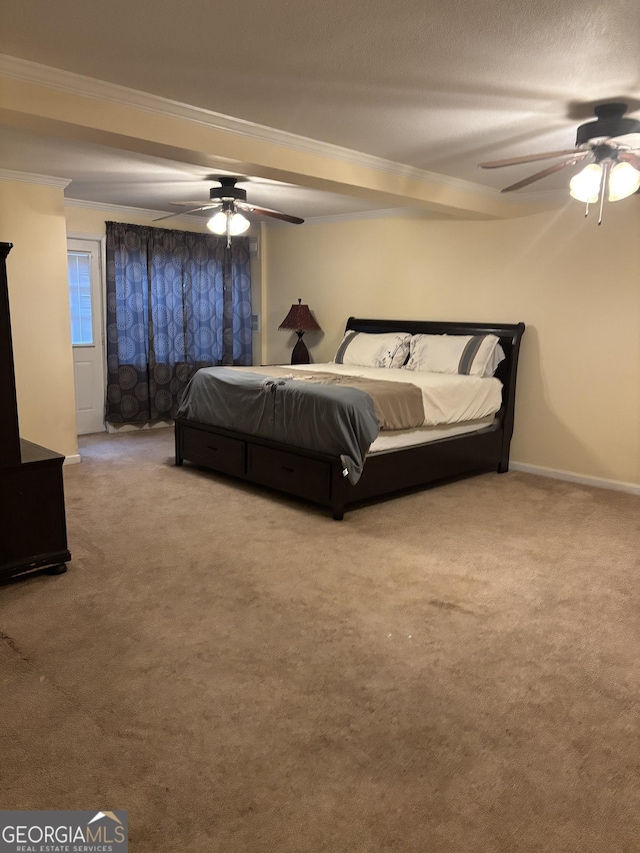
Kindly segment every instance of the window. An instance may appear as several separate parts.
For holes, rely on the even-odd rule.
[[[93,333],[91,295],[91,256],[90,252],[68,251],[68,272],[72,342],[73,346],[89,346],[94,344]]]

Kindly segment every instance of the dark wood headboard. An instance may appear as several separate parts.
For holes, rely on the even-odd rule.
[[[499,366],[495,375],[503,384],[502,396],[503,404],[498,416],[505,434],[505,440],[510,441],[513,429],[517,368],[521,338],[525,330],[524,322],[514,324],[435,321],[403,320],[368,319],[349,317],[345,330],[373,333],[404,332],[412,334],[434,334],[467,335],[492,334],[498,336],[506,358]]]

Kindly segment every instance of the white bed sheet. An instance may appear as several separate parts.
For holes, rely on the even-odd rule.
[[[367,456],[386,451],[424,444],[438,440],[477,431],[492,425],[496,419],[491,415],[485,418],[463,423],[434,426],[428,426],[415,429],[392,431],[381,431],[370,447]]]
[[[403,369],[373,368],[331,363],[321,364],[281,365],[291,369],[293,375],[296,370],[301,370],[354,376],[398,382],[412,383],[421,389],[425,414],[423,426],[432,426],[473,421],[493,415],[499,410],[502,403],[502,383],[494,377],[484,377],[411,371]]]

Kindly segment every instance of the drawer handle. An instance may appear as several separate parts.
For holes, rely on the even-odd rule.
[[[208,446],[208,450],[216,451],[219,449],[216,446],[210,445]]]
[[[281,466],[282,468],[282,470],[286,471],[289,473],[295,473],[295,469],[285,466]]]

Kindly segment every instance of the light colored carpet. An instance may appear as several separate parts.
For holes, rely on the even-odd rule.
[[[635,497],[522,474],[485,475],[360,508],[336,523],[321,509],[172,462],[172,431],[162,430],[82,439],[83,463],[64,468],[71,566],[63,577],[37,576],[0,587],[0,808],[127,809],[131,851],[338,853],[342,851],[616,853],[640,850],[639,589],[640,502]]]

